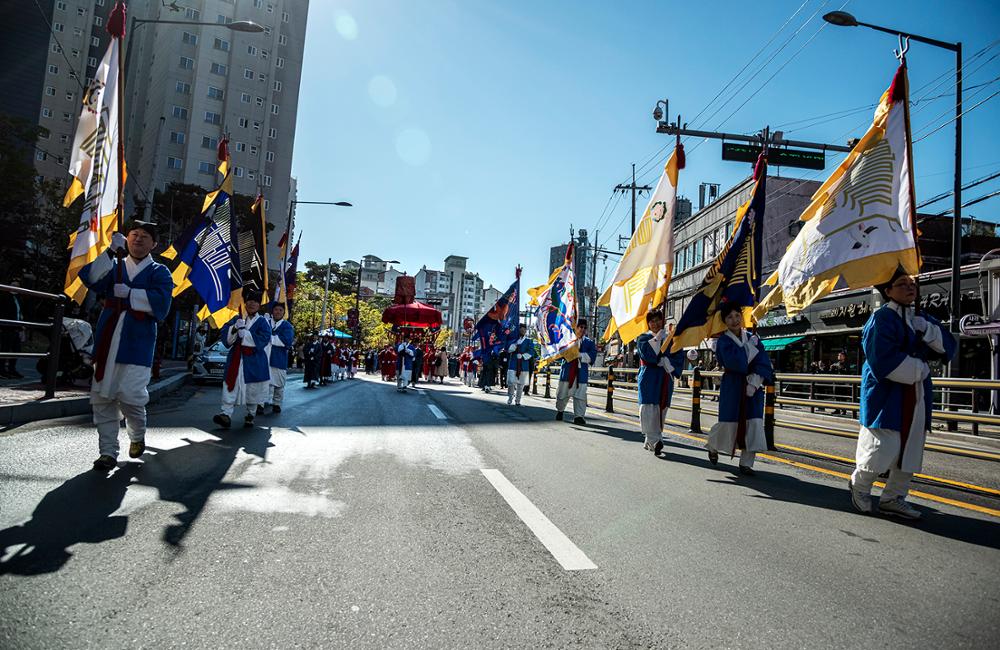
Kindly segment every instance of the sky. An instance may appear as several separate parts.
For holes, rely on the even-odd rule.
[[[896,37],[860,27],[835,27],[822,21],[822,14],[842,8],[864,21],[950,42],[963,41],[964,57],[963,180],[967,182],[1000,170],[1000,45],[1000,3],[994,0],[916,1],[810,0],[613,2],[546,0],[312,0],[309,11],[293,165],[300,201],[351,201],[355,207],[297,206],[296,227],[304,232],[300,260],[346,260],[372,253],[413,275],[423,267],[442,270],[446,255],[468,256],[468,268],[502,290],[514,280],[514,267],[521,264],[526,287],[546,281],[550,247],[567,241],[571,228],[600,232],[599,245],[617,250],[618,235],[629,235],[631,197],[613,194],[614,185],[630,181],[633,162],[639,183],[655,186],[674,138],[656,133],[651,113],[658,100],[667,99],[672,120],[679,114],[689,128],[749,134],[768,126],[785,131],[786,138],[837,144],[862,135],[871,121],[872,108],[889,84],[896,69]],[[952,189],[954,162],[954,53],[912,42],[907,57],[911,91],[915,184],[918,201]],[[680,193],[696,201],[700,182],[720,183],[724,191],[750,175],[749,164],[722,161],[719,140],[685,139],[688,164],[679,177]],[[842,158],[829,153],[825,172],[782,168],[781,176],[823,180]],[[999,196],[963,211],[981,219],[1000,222]],[[1000,188],[998,179],[963,192],[965,202]],[[596,275],[609,281],[615,258]],[[938,212],[951,207],[950,199],[924,209]],[[637,200],[640,217],[646,199]]]

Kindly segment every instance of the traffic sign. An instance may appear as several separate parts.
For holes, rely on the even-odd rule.
[[[794,167],[807,169],[822,170],[826,167],[825,152],[782,148],[770,148],[768,152],[768,164],[774,166]],[[760,152],[760,146],[727,142],[722,142],[722,160],[752,163],[756,162]]]

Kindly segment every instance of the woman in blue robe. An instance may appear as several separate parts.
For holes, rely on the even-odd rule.
[[[720,315],[727,329],[718,339],[715,352],[720,365],[724,372],[720,388],[719,403],[719,417],[709,434],[707,446],[709,459],[713,466],[718,462],[719,451],[733,455],[736,449],[740,449],[739,471],[743,475],[754,476],[753,466],[756,452],[767,450],[763,419],[764,407],[764,384],[773,381],[773,369],[769,358],[759,338],[743,329],[742,307],[728,302],[720,306]]]

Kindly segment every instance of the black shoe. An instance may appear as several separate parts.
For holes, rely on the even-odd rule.
[[[719,457],[718,452],[709,450],[708,457],[710,462],[713,466],[717,465]]]
[[[100,455],[98,459],[93,462],[93,470],[99,472],[106,472],[110,471],[116,467],[117,463],[116,459],[108,455]]]
[[[573,423],[579,425],[586,425],[586,420],[582,417],[578,417],[580,416],[574,418]]]
[[[257,405],[256,410],[256,415],[264,415],[265,411],[264,406],[262,405]]]
[[[229,429],[231,426],[231,420],[230,416],[221,413],[213,416],[213,422],[223,429]]]
[[[281,406],[276,404],[272,406],[272,413],[275,414],[281,413]]]
[[[752,477],[756,475],[755,471],[751,468],[743,465],[739,465],[739,472],[744,475]]]
[[[557,412],[554,420],[561,421],[565,418],[563,412]]]
[[[144,452],[146,448],[144,441],[139,441],[137,442],[131,442],[129,449],[129,457],[134,459],[141,457]]]
[[[243,427],[248,428],[253,427],[254,423],[254,416],[248,413],[245,417]]]
[[[655,456],[659,456],[662,450],[663,446],[663,442],[662,440],[658,440],[654,445],[653,450],[653,452]]]

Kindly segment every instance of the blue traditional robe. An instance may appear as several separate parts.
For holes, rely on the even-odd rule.
[[[270,348],[269,363],[270,367],[282,370],[287,370],[288,366],[288,353],[294,341],[294,329],[289,321],[282,319],[272,326],[272,336]]]
[[[170,309],[173,285],[170,273],[166,266],[155,262],[150,255],[138,262],[129,257],[122,260],[110,258],[107,254],[101,254],[94,261],[82,267],[79,277],[86,286],[104,300],[104,305],[98,321],[95,337],[95,355],[103,337],[111,337],[120,320],[121,325],[116,348],[109,350],[107,362],[152,367],[157,330],[157,322],[165,318]],[[124,301],[114,297],[114,284],[123,283],[131,288],[130,296]]]
[[[579,356],[575,363],[577,363],[577,370],[575,379],[576,383],[583,385],[588,383],[589,379],[589,366],[595,362],[597,353],[597,346],[593,340],[586,336],[579,341]],[[560,381],[570,381],[570,376],[571,368],[574,362],[563,363],[560,372]]]
[[[246,320],[247,329],[250,333],[254,343],[253,347],[242,345],[238,334],[235,343],[229,344],[229,332],[239,317],[235,317],[224,326],[221,333],[221,339],[227,346],[232,348],[227,358],[225,375],[228,377],[233,364],[240,363],[243,380],[247,384],[270,381],[269,363],[266,348],[271,341],[272,331],[267,319],[258,314]]]
[[[727,454],[738,448],[753,452],[766,451],[767,447],[763,424],[765,393],[763,384],[773,381],[773,369],[769,358],[762,344],[757,337],[749,334],[744,330],[737,336],[728,331],[718,338],[715,354],[724,371],[720,389],[718,422],[712,429],[709,439],[711,448]],[[747,396],[747,388],[750,383],[757,388],[752,396]]]
[[[927,325],[926,331],[918,333],[913,326],[915,315],[913,310],[890,301],[874,312],[862,330],[862,347],[865,354],[862,375],[859,421],[861,426],[858,445],[858,467],[865,470],[881,472],[896,463],[902,471],[912,473],[920,470],[926,433],[930,426],[933,403],[932,381],[927,363],[932,357],[946,362],[954,356],[957,346],[953,335],[933,317],[921,314]],[[879,440],[882,430],[894,438],[891,445]]]
[[[412,369],[414,357],[416,353],[416,348],[408,343],[404,342],[399,344],[398,343],[396,350],[398,355],[397,362],[397,373],[404,371],[411,371]]]
[[[508,346],[509,358],[507,364],[507,370],[517,372],[519,366],[522,373],[529,370],[531,359],[535,356],[534,343],[529,337],[526,336],[521,338],[516,342]],[[521,355],[530,355],[530,358],[521,358]]]
[[[656,341],[653,333],[647,331],[637,337],[637,351],[640,357],[641,365],[637,380],[639,397],[638,404],[661,404],[661,410],[669,407],[672,395],[674,377],[681,378],[684,366],[684,351],[680,350],[672,354],[666,349],[661,349],[662,341]],[[669,373],[664,365],[664,359],[671,368]]]

